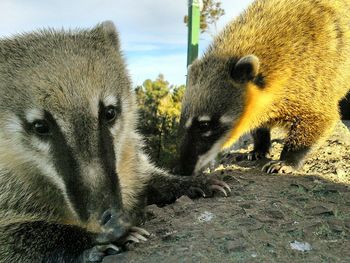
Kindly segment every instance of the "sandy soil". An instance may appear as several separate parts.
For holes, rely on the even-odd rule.
[[[143,227],[152,233],[148,242],[140,244],[132,244],[128,252],[106,258],[105,262],[254,262],[350,262],[350,132],[343,124],[339,124],[331,138],[309,156],[302,170],[292,175],[268,175],[261,172],[261,168],[268,160],[235,162],[236,157],[239,153],[246,152],[252,147],[250,139],[241,140],[239,149],[224,155],[220,158],[219,165],[212,172],[230,184],[232,192],[228,198],[218,194],[213,198],[201,199],[193,201],[186,197],[182,197],[174,204],[161,208],[154,206],[147,207],[147,220]],[[278,131],[273,133],[274,140],[271,158],[277,159],[282,148],[281,141],[282,133]]]

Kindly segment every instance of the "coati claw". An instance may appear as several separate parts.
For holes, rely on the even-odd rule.
[[[250,162],[251,160],[252,162],[253,158],[255,158],[254,153],[248,153],[247,158]]]
[[[142,235],[146,236],[150,236],[151,234],[146,230],[142,228],[133,226],[132,228],[131,226],[131,231],[133,232],[137,232]]]
[[[106,256],[113,255],[121,253],[122,249],[112,244],[107,244],[105,245],[98,245],[90,249],[85,251],[83,255],[83,262],[86,263],[97,263],[102,262],[102,261]]]
[[[212,190],[216,190],[222,192],[225,196],[226,198],[228,195],[226,191],[231,192],[231,190],[228,184],[225,182],[219,180],[213,179],[212,181],[214,184],[209,187]]]
[[[226,198],[227,196],[227,194],[224,188],[218,185],[211,185],[209,188],[212,190],[216,190],[222,192],[225,196]]]
[[[105,245],[99,245],[95,247],[97,247],[101,250],[99,251],[104,251],[104,252],[108,251],[111,253],[107,253],[110,255],[117,254],[121,252],[122,251],[121,248],[120,248],[113,244],[109,244]],[[113,251],[112,253],[110,252]]]
[[[183,194],[187,195],[191,198],[200,197],[209,197],[213,195],[213,192],[218,191],[223,193],[226,198],[231,191],[231,190],[228,184],[220,180],[212,178],[206,178],[202,176],[197,176],[199,177],[193,177],[192,185],[193,183],[194,185],[190,187],[188,192]],[[194,195],[193,196],[194,192],[201,194],[199,195]],[[189,192],[193,192],[190,195]]]
[[[140,234],[136,232],[131,232],[130,235],[138,239],[139,240],[143,241],[147,241],[147,238],[146,238]]]
[[[203,174],[199,175],[191,176],[181,176],[169,175],[163,176],[154,181],[148,191],[148,204],[156,204],[161,206],[172,203],[176,200],[182,196],[186,196],[192,199],[200,198],[205,197],[212,197],[215,191],[220,191],[226,196],[228,196],[231,190],[228,184],[214,177]],[[155,191],[155,189],[162,189],[162,191]]]
[[[129,235],[124,239],[124,243],[127,243],[129,241],[136,243],[139,243],[140,242],[139,239],[130,234],[131,235]]]
[[[144,229],[143,228],[135,227],[131,227],[130,230],[129,234],[124,238],[123,242],[126,243],[130,241],[131,242],[139,243],[142,241],[147,241],[147,239],[146,237],[150,236],[150,233]]]
[[[295,169],[291,166],[284,163],[286,162],[282,161],[272,161],[263,166],[262,171],[267,173],[270,174],[275,173],[284,174],[288,174],[293,172],[294,170]]]
[[[225,188],[226,189],[230,192],[231,192],[231,188],[230,187],[226,182],[214,179],[213,180],[213,181],[215,184]]]

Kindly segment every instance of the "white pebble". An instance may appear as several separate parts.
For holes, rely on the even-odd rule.
[[[205,212],[201,214],[198,218],[199,221],[202,222],[208,222],[212,220],[215,216],[213,213],[206,211]]]
[[[290,245],[293,250],[296,250],[304,252],[312,250],[312,248],[310,244],[306,242],[302,242],[294,241],[289,243],[291,244]]]

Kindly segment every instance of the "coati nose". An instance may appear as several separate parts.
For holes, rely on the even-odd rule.
[[[130,225],[127,221],[124,215],[120,212],[116,212],[116,211],[112,209],[107,209],[102,215],[100,219],[100,223],[104,232],[99,233],[96,239],[98,243],[102,243],[100,244],[107,243],[116,242],[126,235],[130,227]]]
[[[115,215],[114,211],[113,213],[112,210],[109,209],[107,210],[102,214],[101,221],[101,225],[104,226],[108,224],[112,219]]]

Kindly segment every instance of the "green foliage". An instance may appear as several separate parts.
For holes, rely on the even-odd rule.
[[[154,162],[163,167],[171,168],[175,159],[176,151],[176,143],[180,114],[180,108],[181,102],[185,88],[185,86],[172,86],[165,80],[163,75],[160,75],[155,81],[149,80],[144,81],[143,85],[136,88],[137,103],[138,103],[140,113],[139,130],[145,138],[146,142],[146,150]]]
[[[200,23],[201,34],[202,33],[210,33],[210,26],[214,25],[214,27],[216,26],[216,22],[220,19],[220,17],[224,15],[225,13],[224,9],[221,6],[221,1],[217,0],[203,0],[203,8],[201,12]],[[188,17],[187,14],[184,18],[184,22],[187,26],[188,24]]]

